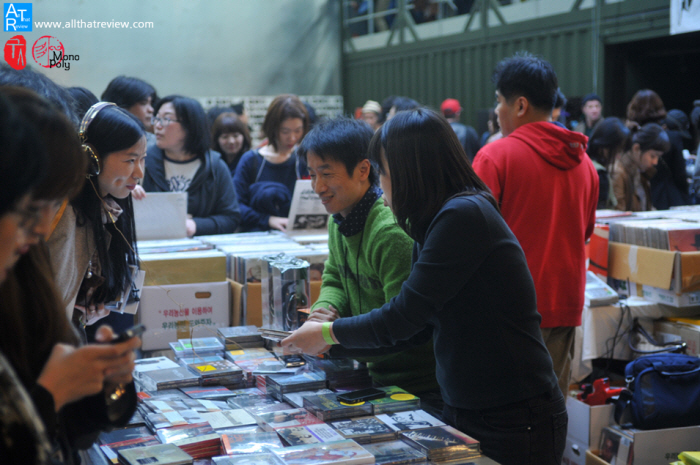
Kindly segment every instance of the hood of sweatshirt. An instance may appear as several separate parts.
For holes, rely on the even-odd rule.
[[[562,170],[568,170],[577,167],[583,160],[586,155],[586,149],[588,138],[583,134],[571,131],[558,124],[550,122],[534,122],[521,126],[508,136],[516,138],[531,146],[534,151],[548,163]]]

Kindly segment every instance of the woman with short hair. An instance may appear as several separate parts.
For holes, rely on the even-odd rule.
[[[188,236],[233,233],[239,225],[240,215],[238,204],[229,169],[219,153],[210,149],[210,136],[205,112],[199,102],[191,98],[175,95],[171,95],[159,100],[156,109],[157,116],[153,120],[156,137],[156,145],[149,148],[143,185],[146,192],[187,192],[188,198],[186,229]]]
[[[236,170],[234,181],[240,204],[242,217],[241,226],[244,231],[286,230],[287,226],[289,210],[296,180],[309,176],[305,163],[295,153],[298,145],[309,130],[309,116],[306,108],[296,95],[287,94],[276,97],[269,106],[261,129],[268,140],[268,144],[259,149],[251,150],[243,155]]]
[[[226,112],[219,115],[214,122],[212,126],[212,149],[220,153],[230,170],[232,178],[234,175],[238,164],[243,154],[247,152],[251,147],[251,137],[247,126],[234,112]]]

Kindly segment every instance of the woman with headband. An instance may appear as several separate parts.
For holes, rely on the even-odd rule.
[[[48,242],[57,285],[61,291],[68,315],[86,342],[95,341],[95,328],[108,323],[117,334],[134,324],[133,315],[110,311],[107,307],[110,303],[119,302],[131,294],[133,277],[138,266],[133,208],[131,194],[143,176],[146,153],[146,138],[139,122],[133,115],[111,103],[101,102],[92,106],[81,122],[79,133],[85,155],[88,159],[87,180],[77,196],[63,212]]]

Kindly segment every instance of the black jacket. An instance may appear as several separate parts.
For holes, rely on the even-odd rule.
[[[237,229],[240,221],[240,213],[237,199],[229,169],[218,152],[211,150],[205,154],[200,167],[187,190],[188,196],[188,214],[192,216],[196,224],[196,235],[206,235],[232,233]],[[148,155],[146,159],[146,170],[143,183],[144,189],[148,192],[169,192],[170,190],[165,178],[164,155],[163,151],[156,146],[148,148]]]

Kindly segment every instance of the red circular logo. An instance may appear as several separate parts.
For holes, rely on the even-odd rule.
[[[60,64],[64,57],[64,46],[58,39],[52,36],[41,36],[34,44],[32,48],[32,55],[35,61],[41,66],[47,68],[51,68]]]
[[[16,35],[7,41],[4,47],[4,57],[7,63],[13,68],[17,70],[25,69],[26,63],[26,41],[22,35]]]

